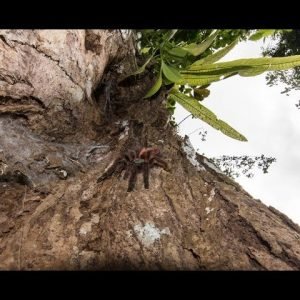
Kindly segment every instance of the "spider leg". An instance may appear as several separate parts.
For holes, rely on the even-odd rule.
[[[127,192],[131,192],[134,188],[137,180],[137,175],[138,171],[136,167],[135,166],[131,166],[130,171],[130,175],[129,179]]]
[[[126,161],[123,159],[118,158],[108,169],[108,170],[103,173],[97,180],[97,182],[100,182],[110,177],[116,172],[116,173],[121,172],[125,165],[126,165]]]
[[[118,177],[119,179],[122,174],[122,171],[127,168],[128,162],[125,160],[127,159],[124,159],[120,161],[114,173],[118,174]]]
[[[130,174],[131,168],[130,164],[129,167],[128,165],[123,176],[123,178],[124,180],[128,179],[128,178]]]
[[[123,176],[123,179],[127,179],[129,177],[131,170],[133,166],[133,162],[136,157],[136,152],[133,150],[129,150],[124,156],[126,161],[127,167],[125,172]]]
[[[124,159],[121,160],[120,159],[116,167],[115,171],[116,173],[120,173],[124,168],[125,166],[126,168],[127,163],[128,162]]]
[[[150,163],[146,162],[143,165],[143,171],[144,187],[145,189],[149,189],[149,164]]]
[[[169,171],[169,168],[167,163],[162,159],[158,157],[154,157],[152,161],[151,160],[151,165],[154,166],[158,166],[162,168],[167,171]]]
[[[112,175],[116,169],[118,164],[118,161],[117,161],[113,163],[111,167],[107,168],[109,169],[103,173],[97,180],[97,182],[100,182],[104,180]]]

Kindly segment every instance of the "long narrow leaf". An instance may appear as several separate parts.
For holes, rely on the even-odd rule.
[[[258,30],[257,32],[250,36],[249,40],[256,41],[262,38],[272,35],[275,31],[276,30],[264,29],[260,29],[262,30]]]
[[[238,74],[241,76],[250,77],[251,76],[255,76],[259,75],[263,73],[267,70],[267,67],[262,67],[260,68],[249,68],[245,70],[239,72]]]
[[[184,47],[182,47],[182,48],[190,53],[194,56],[197,56],[203,53],[206,49],[210,47],[210,46],[213,42],[219,33],[219,31],[217,30],[206,39],[206,40],[199,44],[191,44]]]
[[[279,70],[283,70],[292,68],[300,65],[300,55],[296,55],[294,56],[286,57],[282,57],[268,58],[268,57],[248,59],[241,59],[228,62],[210,64],[192,65],[188,70],[184,70],[180,72],[182,77],[177,83],[183,85],[183,84],[198,85],[208,84],[212,82],[218,81],[224,78],[238,74],[241,76],[255,76],[267,71]]]
[[[211,126],[216,129],[219,130],[226,135],[234,139],[242,141],[247,141],[247,139],[241,134],[225,122],[217,118],[215,114],[207,108],[201,104],[195,99],[187,96],[173,89],[169,95],[170,99],[174,100],[180,104],[191,113]]]
[[[238,42],[238,39],[236,39],[236,40],[227,46],[220,50],[204,58],[199,60],[192,64],[192,66],[197,65],[207,64],[211,64],[219,60],[232,50]]]
[[[264,68],[268,71],[283,70],[292,68],[300,65],[300,55],[293,55],[295,56],[281,57],[267,57],[244,59],[240,59],[231,61],[212,64],[198,65],[193,65],[189,68],[181,72],[182,74],[187,73],[194,73],[199,74],[203,73],[208,74],[218,74],[223,71],[225,73],[229,70],[235,69],[243,71],[248,68]]]
[[[183,85],[188,84],[192,86],[194,86],[201,85],[201,86],[205,85],[218,81],[222,79],[222,75],[205,75],[201,76],[196,74],[181,74],[181,79],[176,82],[179,85]]]
[[[134,72],[127,76],[128,77],[133,75],[137,75],[143,72],[144,72],[146,67],[153,57],[154,55],[154,51],[153,54],[149,57],[145,63]]]
[[[162,61],[162,69],[163,73],[167,79],[171,81],[172,82],[176,83],[177,81],[181,80],[181,76],[178,70],[175,68],[171,66],[169,66]]]
[[[189,52],[180,47],[175,47],[173,48],[172,48],[166,51],[170,54],[170,55],[181,58],[185,57],[188,53]]]
[[[178,30],[179,29],[172,29],[174,30],[170,30],[166,35],[165,41],[170,41],[174,36]]]
[[[162,69],[160,69],[159,75],[156,82],[155,83],[147,93],[144,97],[145,98],[143,99],[148,98],[154,95],[160,88],[162,84]]]

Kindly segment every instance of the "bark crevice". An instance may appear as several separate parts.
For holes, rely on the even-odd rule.
[[[84,91],[83,87],[77,82],[74,79],[60,64],[60,60],[59,59],[55,59],[50,55],[41,50],[37,45],[25,43],[18,40],[11,39],[9,41],[20,45],[30,47],[30,48],[35,50],[40,54],[47,58],[51,61],[55,63],[61,70],[70,80],[73,83],[82,89],[82,91]],[[9,45],[5,38],[4,38],[2,34],[1,39],[8,45]],[[14,44],[9,47],[14,48]],[[32,86],[30,82],[29,84]]]

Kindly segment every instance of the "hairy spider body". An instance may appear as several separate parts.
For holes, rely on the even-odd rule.
[[[131,150],[127,151],[124,155],[118,158],[114,163],[98,180],[99,182],[113,175],[113,173],[121,173],[125,168],[125,172],[122,179],[128,179],[128,187],[127,192],[131,192],[135,187],[137,177],[139,173],[143,173],[144,188],[149,190],[149,173],[150,169],[156,166],[160,167],[168,171],[167,163],[161,158],[160,150],[155,147],[146,148],[144,147],[139,150]]]
[[[140,150],[139,157],[143,159],[144,160],[143,171],[144,185],[145,189],[149,189],[149,169],[155,166],[159,166],[165,169],[167,169],[167,164],[159,157],[160,153],[159,149],[155,147],[150,147],[152,148],[143,148]]]

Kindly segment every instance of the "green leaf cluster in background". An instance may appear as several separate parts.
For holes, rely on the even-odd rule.
[[[130,75],[136,75],[145,71],[148,64],[151,60],[153,64],[152,72],[157,75],[155,83],[152,87],[146,94],[144,98],[150,97],[157,93],[163,85],[173,87],[168,97],[167,108],[172,115],[175,109],[175,103],[179,103],[194,116],[202,120],[214,128],[220,131],[230,137],[242,141],[247,141],[245,137],[225,122],[217,118],[214,113],[198,102],[208,97],[210,92],[208,86],[212,83],[235,75],[246,76],[255,76],[267,71],[284,70],[300,66],[300,55],[273,58],[267,57],[257,58],[241,59],[225,62],[217,62],[231,51],[239,41],[249,38],[254,41],[275,34],[278,30],[261,29],[254,32],[249,30],[144,30],[139,33],[138,44],[141,56],[146,56],[144,64]]]

